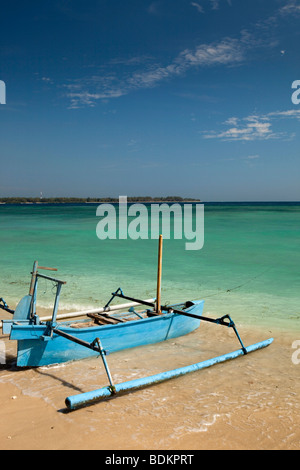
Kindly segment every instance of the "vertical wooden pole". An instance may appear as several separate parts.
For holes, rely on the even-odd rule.
[[[29,295],[33,295],[34,291],[35,282],[36,280],[36,276],[38,269],[38,261],[35,261],[33,267],[31,282],[29,293]]]
[[[161,284],[162,264],[162,252],[163,238],[161,234],[159,237],[158,262],[157,281],[157,289],[156,308],[156,313],[161,314]]]

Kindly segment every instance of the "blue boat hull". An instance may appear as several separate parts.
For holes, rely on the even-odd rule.
[[[174,313],[166,313],[162,315],[113,325],[97,326],[85,328],[74,328],[67,326],[71,322],[59,323],[55,326],[63,332],[76,337],[86,342],[91,343],[99,336],[103,347],[109,354],[121,350],[160,342],[188,334],[200,326],[200,320]],[[48,326],[44,324],[34,325],[26,324],[12,325],[10,339],[18,341],[17,367],[37,367],[77,360],[100,354],[54,333],[51,337],[47,334]],[[184,311],[201,316],[203,309],[204,301],[194,301],[192,305]]]

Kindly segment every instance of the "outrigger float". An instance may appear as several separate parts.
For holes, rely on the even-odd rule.
[[[115,292],[104,307],[58,315],[58,308],[61,289],[65,282],[39,273],[39,269],[57,271],[56,269],[40,266],[34,262],[29,293],[22,298],[15,310],[9,308],[4,299],[0,298],[0,308],[12,314],[14,318],[2,320],[2,333],[10,336],[10,340],[17,340],[17,367],[41,367],[86,358],[92,356],[101,356],[110,385],[97,390],[67,397],[65,402],[68,409],[73,410],[86,406],[119,394],[135,390],[215,365],[266,347],[272,343],[273,338],[245,347],[233,321],[228,314],[216,319],[202,316],[204,300],[195,300],[169,306],[161,306],[162,235],[160,236],[159,245],[157,287],[157,299],[138,299],[125,295],[120,287]],[[232,328],[240,344],[240,348],[227,354],[194,364],[154,375],[118,384],[114,384],[106,358],[107,354],[126,349],[160,342],[188,334],[198,328],[201,320]],[[38,282],[40,278],[53,282],[57,287],[52,315],[48,317],[38,317],[36,310],[37,292]],[[116,297],[130,302],[125,304],[110,305]],[[148,309],[136,312],[135,307],[144,305]]]

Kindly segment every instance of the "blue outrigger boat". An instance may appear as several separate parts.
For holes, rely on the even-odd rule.
[[[94,356],[101,356],[109,381],[109,386],[93,391],[66,398],[66,406],[72,410],[124,392],[137,389],[214,365],[249,353],[267,346],[273,342],[272,338],[250,346],[245,347],[230,316],[226,315],[216,319],[203,316],[204,300],[195,300],[169,306],[162,306],[160,300],[161,256],[161,238],[160,240],[157,291],[156,303],[152,299],[142,300],[127,296],[119,287],[104,307],[88,311],[76,312],[64,315],[57,315],[61,289],[65,282],[39,273],[38,269],[57,270],[38,266],[38,261],[34,263],[29,294],[22,298],[15,310],[10,309],[4,300],[0,298],[0,308],[12,314],[14,318],[2,320],[2,331],[18,342],[17,355],[17,367],[41,367]],[[240,344],[240,349],[227,354],[181,368],[165,372],[148,377],[114,385],[106,358],[107,354],[126,349],[160,342],[188,334],[198,328],[201,320],[232,328]],[[36,311],[37,289],[39,277],[56,283],[56,293],[52,315],[48,317],[40,318]],[[121,298],[131,302],[124,305],[110,305],[115,298]],[[134,307],[141,304],[147,307],[144,311],[137,312]],[[62,317],[73,317],[73,320],[59,321]],[[75,317],[86,317],[78,319],[74,320]]]
[[[65,282],[39,273],[37,269],[44,269],[35,262],[32,274],[32,280],[29,294],[23,297],[17,306],[15,311],[9,308],[3,299],[0,303],[1,308],[13,314],[13,319],[2,319],[2,329],[4,334],[10,334],[10,340],[17,340],[17,367],[37,367],[44,366],[82,359],[99,354],[98,344],[93,344],[94,340],[99,337],[104,348],[111,353],[125,349],[160,342],[187,334],[199,327],[204,301],[193,301],[163,308],[161,313],[156,313],[152,299],[140,300],[125,296],[120,288],[114,293],[105,307],[88,311],[76,312],[65,315],[57,315],[59,299],[61,288]],[[39,277],[56,283],[56,294],[52,316],[41,318],[36,313],[37,288]],[[111,303],[116,296],[132,301],[126,304],[111,306]],[[136,313],[134,306],[143,304],[152,308]],[[69,317],[75,317],[82,316],[87,318],[65,321],[57,321],[59,317]],[[173,308],[180,309],[190,316],[183,316],[174,312]]]

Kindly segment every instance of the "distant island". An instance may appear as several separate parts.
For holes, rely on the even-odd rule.
[[[64,204],[71,203],[69,204],[84,203],[119,203],[119,198],[106,197],[102,198],[93,198],[89,197],[85,198],[67,197],[40,198],[36,197],[32,198],[22,197],[2,197],[0,200],[0,204],[41,204],[45,203],[52,204]],[[158,197],[142,196],[138,196],[134,197],[127,197],[127,201],[130,203],[135,203],[140,202],[144,203],[173,202],[200,202],[200,199],[184,198],[177,196]]]

